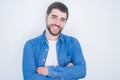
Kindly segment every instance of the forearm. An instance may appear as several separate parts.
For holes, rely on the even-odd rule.
[[[55,80],[53,79],[52,78],[41,75],[36,72],[37,67],[35,63],[36,63],[34,57],[33,49],[31,44],[29,43],[31,42],[28,42],[25,44],[23,56],[22,67],[24,80]]]
[[[27,75],[24,75],[24,80],[55,80],[53,79],[42,75],[36,74],[32,74],[30,77],[27,73]]]
[[[77,79],[84,78],[86,74],[86,67],[83,65],[73,65],[75,66],[71,66],[67,67],[69,66],[65,67],[58,66],[54,67],[52,66],[48,67],[48,76],[51,77],[56,77],[69,78],[76,78]]]
[[[35,68],[32,69],[30,66],[30,68],[26,66],[28,65],[24,64],[23,67],[23,72],[24,80],[54,80],[54,79],[47,76],[45,76],[41,74],[39,74],[37,73]]]
[[[54,67],[56,66],[41,67],[38,67],[37,69],[37,73],[42,75],[51,77],[56,78],[71,79],[69,78],[74,79],[79,79],[85,77],[86,71],[86,67],[83,65],[74,65],[71,63],[67,63],[69,64],[65,67],[58,66]]]
[[[46,76],[48,76],[48,67],[37,67],[37,71],[35,71],[39,74]],[[67,66],[73,66],[73,63],[68,63]]]

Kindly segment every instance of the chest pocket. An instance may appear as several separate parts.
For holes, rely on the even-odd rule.
[[[61,54],[61,55],[58,60],[59,64],[59,65],[64,67],[69,63],[71,62],[71,55],[69,54]]]

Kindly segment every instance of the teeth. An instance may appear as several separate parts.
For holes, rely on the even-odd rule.
[[[58,27],[54,27],[54,29],[58,29]]]
[[[58,29],[58,27],[57,26],[53,26],[53,29]]]

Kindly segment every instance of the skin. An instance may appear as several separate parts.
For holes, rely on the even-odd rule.
[[[46,15],[46,28],[47,26],[46,33],[45,34],[47,39],[50,40],[57,40],[60,33],[64,28],[66,21],[67,14],[63,12],[58,9],[52,9],[51,13],[48,15]],[[42,75],[47,76],[48,74],[48,70],[47,66],[42,66],[44,67],[38,67],[37,69],[37,73]],[[71,63],[67,63],[69,64],[65,66],[73,66],[73,64]]]
[[[48,40],[54,40],[58,39],[59,34],[63,29],[65,25],[66,21],[67,14],[62,12],[61,11],[57,9],[53,9],[49,15],[46,15],[46,24],[47,28],[46,31],[46,36]]]

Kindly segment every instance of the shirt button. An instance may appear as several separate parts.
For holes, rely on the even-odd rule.
[[[45,59],[42,60],[45,61]]]
[[[48,51],[48,49],[45,50]]]
[[[47,42],[46,42],[47,44],[49,43]]]

